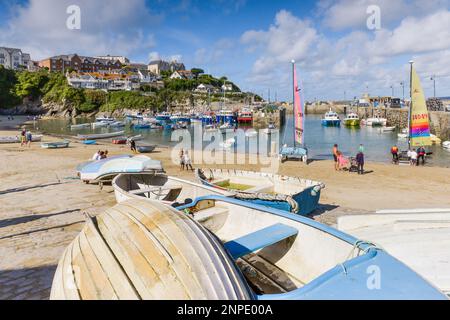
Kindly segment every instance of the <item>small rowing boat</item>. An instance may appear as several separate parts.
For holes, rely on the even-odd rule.
[[[97,143],[96,140],[86,140],[81,142],[84,144],[87,145],[95,145]]]
[[[118,137],[120,138],[116,138],[112,139],[112,143],[118,145],[123,145],[127,143],[127,138],[125,137]]]
[[[103,122],[98,122],[92,123],[92,127],[93,129],[97,128],[106,127],[110,125],[110,123],[109,122],[105,122],[101,121]]]
[[[143,143],[140,143],[136,145],[136,148],[139,153],[148,153],[152,152],[156,149],[156,145],[147,144]]]
[[[222,189],[234,194],[236,198],[242,199],[253,203],[265,205],[297,214],[304,215],[308,215],[317,208],[320,197],[321,191],[325,186],[323,183],[310,180],[259,172],[221,169],[208,169],[206,170],[196,169],[196,176],[202,184],[215,188]]]
[[[168,204],[178,206],[182,204],[187,204],[192,202],[195,198],[208,195],[220,195],[231,196],[232,194],[226,191],[170,176],[160,173],[144,173],[142,174],[120,174],[113,180],[112,185],[114,190],[117,203],[121,203],[130,200],[155,200],[162,201]]]
[[[91,123],[84,123],[86,124],[82,124],[72,125],[70,126],[71,130],[75,130],[87,128],[91,127]]]
[[[80,140],[87,140],[104,139],[122,136],[124,135],[125,131],[119,131],[117,132],[106,133],[100,134],[94,134],[82,135],[78,134],[76,138]]]
[[[2,136],[4,137],[0,137],[0,144],[18,143],[22,142],[21,141],[19,136]],[[32,135],[32,142],[39,142],[42,140],[43,136],[44,135]]]
[[[149,173],[164,172],[161,162],[142,155],[131,157],[117,157],[113,159],[105,159],[86,164],[79,168],[79,174],[81,181],[89,183],[100,183],[110,182],[118,175],[124,173]]]
[[[70,141],[64,140],[65,141],[56,142],[42,143],[41,146],[42,148],[47,149],[56,149],[67,148],[69,147]]]

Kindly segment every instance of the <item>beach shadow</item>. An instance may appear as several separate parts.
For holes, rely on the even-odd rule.
[[[70,213],[77,212],[81,211],[81,209],[74,209],[72,210],[68,210],[60,212],[42,215],[34,215],[19,217],[11,219],[0,220],[0,228],[3,228],[30,222],[44,218],[47,218],[55,216],[62,215]]]
[[[316,210],[315,210],[307,216],[310,218],[313,218],[317,216],[319,216],[325,213],[336,209],[340,207],[336,205],[323,204],[319,204]]]
[[[6,270],[0,271],[0,300],[49,300],[53,279],[57,266],[54,265],[40,267]]]
[[[363,175],[370,174],[374,172],[373,170],[367,170],[369,171],[365,171],[364,170]]]
[[[58,182],[54,182],[56,183],[51,183],[38,185],[32,186],[24,187],[9,189],[2,191],[0,191],[0,195],[4,195],[5,194],[21,192],[39,188],[43,188],[47,187],[52,186],[63,184],[64,183]]]

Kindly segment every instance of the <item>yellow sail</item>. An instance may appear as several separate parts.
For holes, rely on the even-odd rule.
[[[412,147],[428,146],[432,145],[430,137],[430,131],[429,116],[426,104],[425,96],[420,82],[420,79],[413,66],[412,65],[411,76],[411,97],[410,126],[410,143]]]

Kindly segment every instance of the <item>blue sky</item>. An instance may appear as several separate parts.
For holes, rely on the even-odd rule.
[[[96,0],[0,0],[0,46],[18,47],[31,54],[35,60],[58,54],[77,53],[85,55],[111,54],[128,56],[133,61],[147,63],[155,57],[182,60],[188,68],[199,67],[217,76],[226,75],[244,90],[251,90],[266,97],[269,88],[281,98],[290,99],[290,59],[296,59],[306,99],[339,99],[359,96],[367,90],[373,95],[390,95],[393,84],[396,96],[401,94],[400,82],[408,80],[408,60],[414,59],[428,96],[433,95],[431,75],[437,75],[437,93],[442,96],[450,94],[450,13],[448,0],[338,0],[302,1],[212,0],[208,1],[190,0],[167,1],[163,0]],[[81,8],[81,30],[66,29],[67,7],[74,4]],[[380,29],[370,30],[365,23],[370,15],[366,11],[371,4],[380,8]]]

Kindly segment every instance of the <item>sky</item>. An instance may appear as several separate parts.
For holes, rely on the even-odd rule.
[[[189,68],[198,67],[218,77],[226,76],[243,90],[255,92],[267,99],[269,88],[273,99],[292,100],[291,60],[295,60],[306,100],[338,100],[359,97],[367,91],[372,95],[387,95],[404,96],[401,82],[405,83],[405,96],[409,91],[409,60],[413,59],[428,98],[434,95],[432,76],[436,78],[436,96],[450,96],[450,0],[321,0],[317,1],[243,0],[62,0],[0,0],[0,46],[17,47],[30,54],[35,61],[54,55],[76,53],[83,55],[125,55],[134,62],[148,63],[157,58],[182,61]],[[68,29],[66,23],[69,15],[66,8],[76,4],[80,9],[80,29]]]

